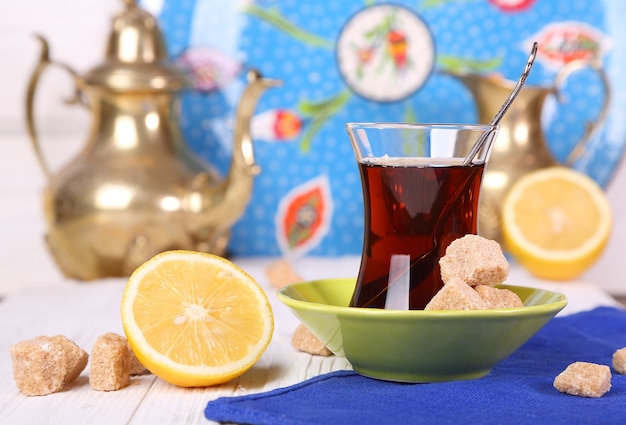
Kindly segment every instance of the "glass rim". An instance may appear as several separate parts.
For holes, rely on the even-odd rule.
[[[500,125],[480,124],[448,123],[421,123],[399,122],[348,122],[345,125],[348,130],[361,128],[366,129],[376,129],[380,130],[393,129],[418,129],[425,130],[430,129],[453,130],[490,131],[498,130]]]

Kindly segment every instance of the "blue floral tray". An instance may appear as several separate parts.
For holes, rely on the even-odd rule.
[[[350,0],[257,0],[143,0],[142,5],[159,17],[172,59],[189,70],[195,81],[195,90],[182,97],[181,123],[187,142],[224,174],[230,163],[234,109],[245,85],[245,70],[257,67],[265,76],[282,80],[284,86],[267,91],[259,102],[253,124],[256,158],[263,171],[256,179],[251,202],[244,216],[234,227],[229,251],[235,255],[336,255],[361,253],[363,225],[361,187],[355,159],[343,125],[350,121],[476,122],[477,113],[474,101],[466,87],[439,71],[467,69],[477,72],[494,73],[516,81],[528,56],[530,41],[539,41],[540,53],[527,85],[552,86],[558,70],[574,59],[600,60],[611,89],[606,96],[596,74],[582,71],[561,88],[562,103],[549,98],[541,115],[545,136],[554,157],[563,162],[585,131],[586,122],[595,122],[605,101],[608,105],[606,118],[574,166],[606,187],[621,158],[626,138],[626,85],[619,83],[626,66],[626,2],[615,0],[397,0],[392,3]]]

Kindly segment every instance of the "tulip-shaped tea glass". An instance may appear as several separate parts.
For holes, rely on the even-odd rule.
[[[498,130],[498,126],[482,125],[379,123],[348,123],[346,126],[360,170],[364,205],[364,238],[360,268],[351,306],[406,310],[423,308],[443,285],[438,262],[451,242],[467,234],[477,234],[478,206],[482,175]],[[474,144],[485,135],[487,141],[466,166],[462,164]]]

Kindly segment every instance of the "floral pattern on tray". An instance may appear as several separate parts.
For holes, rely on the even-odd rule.
[[[234,255],[327,255],[360,254],[362,246],[363,214],[359,175],[344,125],[348,121],[475,122],[477,118],[474,102],[465,86],[439,71],[460,70],[499,74],[514,81],[523,67],[532,41],[540,42],[539,58],[526,84],[551,87],[558,69],[573,59],[599,59],[611,85],[609,108],[603,127],[589,140],[586,150],[574,166],[606,187],[620,161],[626,139],[626,87],[619,82],[626,65],[626,3],[619,0],[578,0],[564,1],[530,0],[400,0],[390,3],[367,0],[331,0],[323,2],[308,0],[144,0],[141,4],[159,17],[172,58],[193,76],[196,89],[182,96],[181,124],[187,142],[222,173],[229,167],[234,110],[245,84],[245,70],[258,68],[265,76],[282,80],[284,86],[269,90],[260,101],[252,124],[256,158],[263,171],[256,179],[248,210],[234,228],[229,250]],[[595,120],[606,99],[596,72],[579,71],[560,89],[561,103],[554,98],[547,99],[542,118],[545,136],[555,159],[564,162],[590,121]],[[298,193],[313,195],[305,201]]]

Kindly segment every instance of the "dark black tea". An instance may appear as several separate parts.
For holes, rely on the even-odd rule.
[[[484,164],[459,165],[461,161],[450,159],[448,163],[421,158],[379,158],[359,163],[362,181],[365,211],[365,226],[363,250],[359,276],[350,306],[398,309],[422,309],[443,285],[438,264],[439,258],[445,254],[446,247],[455,239],[477,231],[477,214],[479,193]],[[436,252],[423,258],[424,254],[431,252],[435,248]]]

